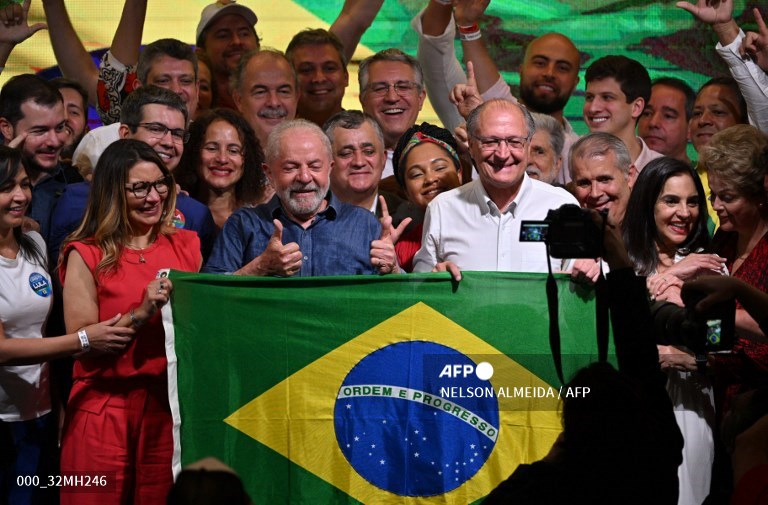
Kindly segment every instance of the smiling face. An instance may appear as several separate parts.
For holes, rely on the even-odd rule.
[[[349,79],[348,73],[342,62],[338,51],[330,44],[313,44],[296,47],[292,53],[292,63],[297,73],[301,95],[298,106],[299,116],[308,117],[322,116],[327,117],[341,110],[341,104]]]
[[[31,99],[22,103],[20,109],[23,116],[13,127],[4,118],[0,124],[4,136],[8,142],[23,132],[27,135],[21,147],[22,157],[29,174],[34,183],[41,173],[53,173],[57,169],[60,155],[71,135],[66,122],[66,117],[63,102],[57,102],[53,107],[37,104]]]
[[[199,88],[195,76],[194,66],[191,61],[180,59],[176,59],[167,55],[160,55],[153,60],[149,71],[147,75],[147,82],[143,84],[153,85],[167,89],[179,95],[187,108],[188,113],[190,117],[194,117],[197,110],[199,95]]]
[[[334,168],[331,174],[331,186],[335,194],[343,201],[355,201],[360,196],[369,196],[376,193],[386,161],[386,152],[373,127],[369,122],[365,120],[358,129],[335,128],[333,132],[333,142]]]
[[[751,235],[762,219],[758,204],[748,198],[734,187],[723,180],[714,173],[710,172],[708,178],[709,185],[711,190],[712,209],[717,213],[720,223],[720,228],[724,231],[735,231],[741,234]]]
[[[264,170],[284,209],[290,218],[299,223],[307,222],[326,207],[325,197],[330,185],[329,175],[333,165],[323,141],[318,137],[319,133],[301,128],[295,128],[283,135],[279,143],[279,153],[276,159],[267,161],[264,166]]]
[[[678,174],[667,179],[658,197],[654,207],[654,216],[657,233],[657,241],[660,249],[674,251],[684,244],[696,225],[700,210],[699,196],[694,182],[690,174]]]
[[[399,83],[417,83],[414,69],[408,64],[398,61],[374,61],[368,68],[368,81],[365,90],[361,90],[360,98],[364,112],[375,118],[383,130],[386,147],[393,149],[402,135],[414,124],[423,105],[426,95],[423,86],[398,93],[393,85]],[[390,85],[384,94],[376,93],[371,89],[378,85]]]
[[[580,55],[577,49],[569,39],[559,34],[548,34],[534,40],[526,50],[525,59],[520,68],[520,87],[521,101],[533,111],[548,114],[563,110],[579,80]]]
[[[200,162],[198,169],[198,178],[204,185],[218,194],[229,192],[234,192],[236,184],[243,177],[243,146],[236,128],[228,122],[222,120],[218,120],[211,123],[207,128],[201,149]]]
[[[607,209],[612,221],[618,224],[623,221],[630,194],[630,179],[616,165],[615,152],[609,151],[606,155],[587,158],[577,157],[571,159],[573,179],[575,188],[574,193],[582,207],[600,211]]]
[[[610,133],[622,139],[634,136],[636,120],[642,112],[644,107],[644,100],[640,97],[628,104],[626,97],[619,84],[614,78],[608,77],[603,79],[587,82],[583,112],[583,116],[590,132],[603,132]]]
[[[212,71],[218,75],[226,75],[235,69],[241,56],[249,51],[259,48],[259,42],[254,31],[254,27],[250,25],[246,19],[236,14],[227,14],[221,16],[206,28],[204,42],[205,51],[213,67]]]
[[[87,105],[78,91],[72,88],[61,88],[59,90],[64,100],[65,113],[66,117],[67,125],[72,132],[70,139],[67,143],[67,148],[71,147],[80,140],[85,133],[87,122]]]
[[[135,235],[145,233],[158,224],[163,216],[163,203],[168,196],[167,192],[161,194],[152,186],[144,198],[137,198],[132,191],[126,189],[126,198],[128,210],[128,218]],[[138,182],[153,182],[163,179],[165,176],[159,167],[153,163],[145,161],[140,161],[129,169],[126,187]]]
[[[638,121],[638,133],[650,148],[660,153],[683,161],[687,160],[686,150],[688,138],[688,122],[685,110],[686,95],[681,91],[661,84],[653,86],[650,100]]]
[[[133,132],[125,125],[120,125],[120,132],[121,138],[131,138],[144,142],[152,147],[158,154],[170,171],[174,170],[179,163],[183,150],[184,144],[174,139],[170,131],[161,137],[154,137],[148,129],[140,126]],[[142,106],[142,123],[158,123],[169,129],[185,129],[184,115],[179,110],[160,104],[150,104]]]
[[[21,166],[15,177],[7,181],[0,188],[0,234],[4,234],[9,230],[21,226],[32,197],[30,181],[24,169]]]
[[[522,182],[528,162],[527,153],[528,146],[527,137],[529,133],[523,114],[516,106],[500,102],[487,106],[482,110],[478,119],[478,128],[474,135],[470,135],[470,153],[478,171],[480,180],[487,192],[501,191],[510,197],[514,197]],[[512,146],[507,141],[501,142],[496,148],[484,145],[484,141],[495,139],[508,139],[515,136],[521,146]]]
[[[696,99],[692,116],[689,125],[690,138],[697,152],[707,145],[714,134],[742,122],[739,106],[739,98],[729,86],[715,85],[708,86],[701,90]]]
[[[408,152],[407,157],[403,161],[405,165],[404,176],[406,192],[410,201],[423,209],[439,194],[459,186],[460,182],[458,171],[452,157],[441,147],[431,142],[422,142]]]
[[[293,71],[287,60],[269,53],[259,53],[250,59],[244,70],[240,87],[232,94],[237,107],[255,131],[261,144],[265,146],[270,132],[281,122],[295,117],[298,101],[298,92],[295,86],[295,81]]]

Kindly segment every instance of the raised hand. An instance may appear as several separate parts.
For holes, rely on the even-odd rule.
[[[372,241],[370,253],[371,259],[371,264],[376,267],[380,274],[400,273],[399,272],[393,238],[393,231],[391,225],[391,218],[387,212],[385,218],[386,207],[386,203],[382,209],[382,228],[380,239]],[[398,239],[404,228],[401,222],[401,226],[396,229],[396,235]],[[383,197],[380,197],[380,202],[383,202]],[[384,225],[386,219],[388,224]]]
[[[680,1],[676,3],[677,7],[687,11],[693,15],[698,21],[711,25],[728,23],[733,21],[732,15],[733,11],[733,0],[698,0],[695,4],[687,1]]]
[[[476,23],[480,17],[486,10],[491,0],[454,0],[454,17],[458,26],[470,26]]]
[[[382,215],[380,219],[382,230],[387,226],[390,230],[390,237],[393,244],[396,244],[409,224],[412,222],[412,218],[408,217],[402,220],[398,226],[394,228],[392,226],[393,220],[389,213],[387,204],[385,198],[380,195],[379,198],[379,203],[381,207]]]
[[[768,30],[758,8],[754,8],[753,11],[758,28],[758,32],[747,32],[741,46],[740,51],[742,56],[747,55],[752,58],[759,67],[764,71],[768,71]]]
[[[458,84],[454,87],[449,96],[450,101],[457,107],[459,112],[465,120],[471,111],[484,102],[480,94],[478,89],[474,71],[473,62],[467,61],[467,80],[466,84]]]
[[[13,3],[0,10],[0,43],[15,45],[20,43],[29,38],[41,29],[47,29],[46,23],[37,23],[31,26],[28,23],[28,16],[31,0],[25,0],[23,4]]]

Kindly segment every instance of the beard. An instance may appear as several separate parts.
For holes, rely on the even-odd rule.
[[[526,87],[520,86],[520,99],[531,111],[546,114],[551,114],[563,110],[568,101],[571,96],[561,96],[559,95],[550,101],[545,101],[536,97],[532,87]]]
[[[87,132],[87,128],[78,138],[74,139],[72,143],[65,146],[60,155],[60,159],[67,161],[67,160],[71,162],[74,153],[80,142],[84,137]]]
[[[307,184],[295,183],[287,188],[276,191],[283,207],[292,215],[298,218],[305,219],[309,219],[315,216],[320,208],[329,190],[330,182],[323,186],[319,186],[313,182]],[[298,199],[293,198],[293,191],[313,191],[314,195],[307,198]]]

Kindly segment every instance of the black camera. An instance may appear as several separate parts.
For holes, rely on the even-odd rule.
[[[704,314],[695,310],[695,306],[707,295],[703,292],[684,290],[683,295],[684,308],[668,302],[654,302],[651,308],[655,329],[657,343],[664,345],[683,345],[698,354],[713,352],[730,351],[733,347],[735,335],[735,300],[731,299],[709,308]]]
[[[590,211],[573,204],[564,204],[560,208],[550,210],[544,221],[521,221],[520,242],[545,242],[549,245],[551,257],[559,258],[597,258],[602,256],[603,238],[603,233],[599,226],[594,222]]]

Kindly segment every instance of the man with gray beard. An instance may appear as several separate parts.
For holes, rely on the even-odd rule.
[[[264,170],[276,193],[270,202],[253,208],[240,208],[229,218],[217,240],[206,267],[205,272],[245,275],[290,277],[399,273],[391,235],[391,218],[385,217],[381,225],[369,210],[341,202],[329,189],[333,161],[330,141],[315,123],[300,119],[282,122],[273,129],[266,144]]]
[[[235,104],[254,130],[261,145],[265,147],[270,132],[282,121],[295,119],[299,96],[297,76],[292,66],[283,53],[272,49],[261,49],[245,54],[240,61],[232,75],[230,84]]]

